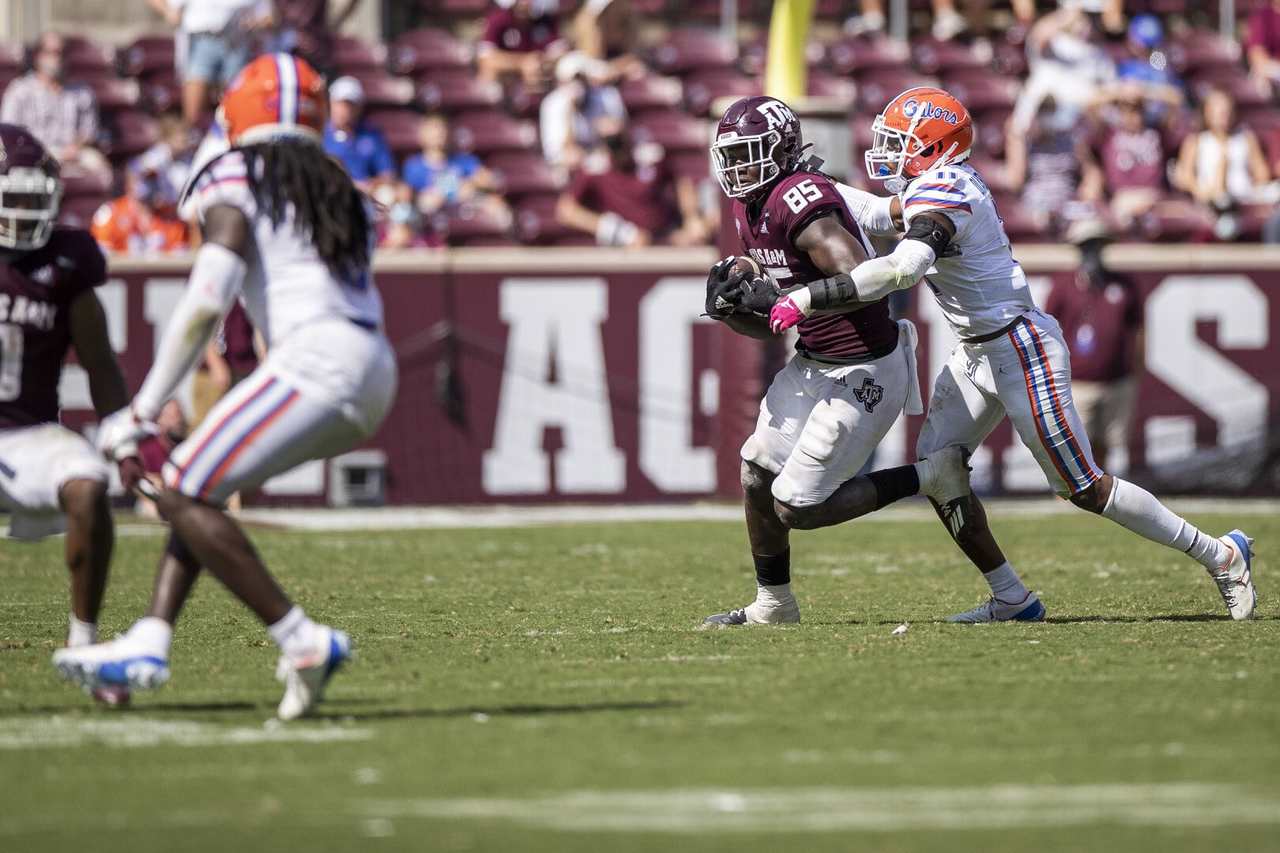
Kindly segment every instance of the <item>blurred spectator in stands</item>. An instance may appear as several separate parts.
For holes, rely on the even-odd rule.
[[[1034,24],[1027,37],[1027,49],[1031,72],[1015,104],[1014,123],[1018,129],[1027,129],[1045,99],[1052,96],[1058,110],[1064,113],[1063,120],[1074,123],[1095,103],[1101,89],[1115,78],[1114,66],[1102,45],[1104,33],[1103,12],[1107,7],[1104,0],[1063,0],[1061,8],[1046,15]]]
[[[364,93],[360,80],[350,76],[343,76],[334,81],[329,88],[330,106],[329,120],[324,133],[324,146],[327,152],[342,162],[357,186],[385,203],[389,201],[384,196],[389,187],[393,192],[396,181],[396,169],[394,157],[382,133],[362,120]]]
[[[58,33],[48,32],[41,36],[33,50],[31,70],[8,85],[0,102],[0,121],[25,126],[43,143],[64,166],[104,175],[110,172],[110,166],[103,154],[94,148],[99,128],[99,112],[94,94],[88,86],[64,82],[64,39]]]
[[[554,62],[567,48],[567,42],[560,36],[554,0],[495,0],[495,6],[486,17],[482,36],[477,48],[477,69],[480,79],[495,80],[505,77],[518,77],[530,88],[541,89],[546,88]]]
[[[1280,190],[1275,183],[1257,136],[1248,128],[1237,123],[1234,100],[1224,91],[1215,89],[1208,92],[1202,104],[1202,130],[1187,137],[1182,144],[1175,172],[1175,184],[1197,201],[1213,210],[1219,216],[1215,232],[1220,239],[1234,238],[1238,225],[1236,214],[1238,207],[1252,205],[1274,205],[1280,201]]]
[[[160,115],[158,122],[159,139],[153,146],[130,162],[128,167],[131,172],[142,174],[152,174],[163,184],[165,193],[177,199],[191,176],[192,165],[195,155],[195,134],[176,111]]]
[[[1102,199],[1103,175],[1089,147],[1084,130],[1071,120],[1068,113],[1058,110],[1054,98],[1048,97],[1041,103],[1037,114],[1025,132],[1009,123],[1006,138],[1006,181],[1009,189],[1020,194],[1022,203],[1043,228],[1059,224],[1057,218],[1076,219]]]
[[[187,225],[177,215],[177,195],[164,177],[155,172],[130,169],[126,171],[124,195],[105,204],[96,211],[90,230],[104,250],[117,253],[142,254],[174,252],[186,249],[188,245]]]
[[[450,142],[450,131],[445,118],[437,113],[423,116],[419,126],[420,151],[406,159],[401,178],[409,189],[408,200],[416,200],[417,209],[428,216],[462,203],[479,204],[501,212],[501,215],[510,215],[505,201],[497,193],[497,179],[474,154],[452,150]]]
[[[1112,218],[1123,229],[1128,229],[1136,219],[1152,210],[1164,195],[1166,188],[1165,178],[1167,157],[1161,132],[1147,124],[1143,110],[1143,100],[1137,88],[1119,93],[1108,111],[1108,120],[1094,146],[1098,152]]]
[[[689,178],[671,178],[664,167],[662,147],[649,143],[636,146],[625,132],[606,138],[601,150],[588,157],[560,198],[557,207],[557,217],[565,225],[592,234],[600,245],[637,248],[659,243],[682,246],[707,243],[711,230],[699,213],[697,187]],[[674,200],[669,191],[674,183]]]
[[[398,249],[421,248],[438,248],[444,245],[438,233],[428,226],[427,221],[415,203],[412,189],[403,184],[399,189],[395,202],[388,208],[386,217],[379,227],[378,245],[383,248]]]
[[[1163,27],[1156,16],[1148,14],[1134,16],[1127,30],[1126,45],[1131,55],[1117,64],[1116,75],[1119,85],[1136,88],[1144,100],[1144,112],[1149,123],[1158,124],[1175,117],[1184,103],[1184,93],[1182,81],[1170,67],[1167,56],[1162,49],[1164,36]]]
[[[359,6],[360,0],[339,0],[332,4],[327,0],[273,0],[273,21],[276,28],[275,49],[300,55],[325,76],[329,77],[332,71],[332,35],[338,32]]]
[[[596,77],[613,82],[624,78],[633,79],[646,75],[647,68],[636,52],[639,24],[630,0],[587,0],[574,18],[573,25],[574,43],[576,50],[587,56],[608,64],[607,73],[598,73]]]
[[[215,91],[225,88],[254,54],[256,35],[265,33],[271,22],[270,8],[264,0],[148,0],[149,4],[171,25],[177,28],[177,54],[181,68],[183,117],[191,125],[202,123]]]
[[[1268,83],[1277,90],[1280,90],[1280,0],[1271,0],[1258,6],[1249,17],[1245,42],[1249,67],[1255,77]]]
[[[968,29],[969,24],[965,17],[956,10],[955,0],[932,0],[933,16],[931,31],[933,38],[942,41],[951,40]],[[884,0],[860,0],[860,14],[847,19],[843,28],[848,35],[870,35],[884,33],[887,23],[884,10]],[[1034,3],[1032,3],[1032,14],[1034,11]],[[972,0],[968,5],[973,5]]]
[[[1081,257],[1078,269],[1072,277],[1057,276],[1043,309],[1059,320],[1071,356],[1072,393],[1098,463],[1110,471],[1124,471],[1127,467],[1127,450],[1138,381],[1144,365],[1144,340],[1142,302],[1132,281],[1105,268],[1102,253],[1110,238],[1106,225],[1101,220],[1087,219],[1076,222],[1067,232],[1067,239],[1078,247]]]
[[[540,108],[540,132],[544,156],[551,164],[571,169],[578,167],[586,153],[597,147],[604,138],[619,133],[626,125],[627,113],[618,89],[612,83],[616,78],[607,63],[576,51],[567,54],[558,61],[556,67],[557,87],[543,99]]]

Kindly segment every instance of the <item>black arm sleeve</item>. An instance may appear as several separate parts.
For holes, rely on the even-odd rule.
[[[943,257],[944,251],[951,242],[953,235],[949,233],[946,228],[929,216],[919,215],[912,220],[906,233],[905,239],[913,239],[926,244],[934,251],[935,257]]]
[[[836,275],[808,283],[807,287],[811,294],[811,308],[815,310],[824,310],[834,308],[857,301],[857,294],[851,276],[845,273],[841,273]]]

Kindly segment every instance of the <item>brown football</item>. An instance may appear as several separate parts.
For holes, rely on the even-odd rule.
[[[734,268],[749,277],[759,276],[763,274],[762,268],[752,257],[745,256],[737,256],[734,261]]]

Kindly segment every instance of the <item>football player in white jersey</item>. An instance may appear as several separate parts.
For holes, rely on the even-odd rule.
[[[1200,563],[1214,580],[1233,620],[1251,618],[1258,598],[1251,578],[1252,540],[1239,529],[1217,538],[1199,531],[1141,487],[1102,471],[1096,464],[1071,395],[1069,353],[1057,321],[1036,307],[1021,267],[1014,258],[990,192],[976,171],[966,164],[974,136],[970,115],[958,100],[939,88],[917,87],[897,95],[873,122],[873,144],[865,156],[868,173],[898,194],[885,198],[864,194],[856,211],[863,229],[874,235],[906,234],[891,254],[865,261],[846,274],[814,282],[779,299],[770,315],[775,333],[817,314],[847,310],[850,303],[873,301],[925,279],[960,341],[938,377],[916,450],[921,457],[955,444],[972,452],[1006,415],[1039,463],[1055,491],[1079,507],[1104,516],[1147,539],[1185,553]],[[978,622],[1044,619],[1044,606],[1023,583],[991,535],[981,503],[973,495],[938,509],[952,537],[988,580],[992,596],[977,608],[949,617],[952,622]]]
[[[196,255],[188,286],[163,335],[154,364],[130,407],[103,420],[98,444],[110,458],[123,458],[152,431],[155,417],[199,358],[233,300],[239,296],[270,350],[262,365],[213,408],[201,426],[169,455],[156,504],[172,529],[148,614],[114,642],[57,652],[53,662],[66,677],[87,685],[117,684],[149,689],[166,681],[173,625],[200,570],[207,569],[260,618],[281,650],[277,675],[286,685],[277,715],[288,720],[309,712],[322,696],[326,682],[351,653],[346,633],[312,621],[277,585],[241,529],[221,509],[228,495],[250,489],[304,462],[336,455],[363,441],[377,429],[395,397],[396,358],[382,330],[382,304],[371,278],[372,224],[370,207],[344,170],[321,147],[326,99],[324,80],[306,62],[286,54],[266,54],[253,61],[229,87],[219,110],[231,148],[207,164],[186,188],[202,226],[204,242]]]

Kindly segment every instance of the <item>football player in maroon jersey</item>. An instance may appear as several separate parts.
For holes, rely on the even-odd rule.
[[[68,647],[96,643],[98,613],[102,603],[114,542],[114,531],[107,491],[109,467],[87,440],[59,423],[58,389],[65,357],[72,346],[88,376],[92,402],[99,418],[124,407],[130,398],[109,341],[105,313],[94,291],[106,278],[106,263],[93,237],[85,230],[54,225],[62,192],[58,163],[29,131],[14,124],[0,124],[0,506],[11,513],[10,536],[33,539],[66,528],[66,563],[71,575],[71,611]]]
[[[909,413],[921,412],[914,352],[916,331],[910,322],[891,320],[885,298],[827,310],[820,304],[797,327],[796,355],[776,376],[761,404],[757,427],[741,449],[748,534],[757,576],[757,598],[748,606],[707,617],[708,624],[798,623],[800,611],[790,588],[789,530],[825,527],[870,512],[905,496],[923,492],[944,505],[970,490],[962,451],[950,447],[916,464],[855,477],[904,409]],[[875,254],[859,223],[865,194],[836,183],[806,159],[799,120],[786,104],[771,97],[751,97],[734,102],[721,119],[711,151],[715,173],[732,206],[734,224],[745,251],[765,275],[751,276],[740,261],[729,257],[712,268],[708,283],[708,313],[742,334],[764,339],[772,335],[767,315],[784,292],[848,269]]]

